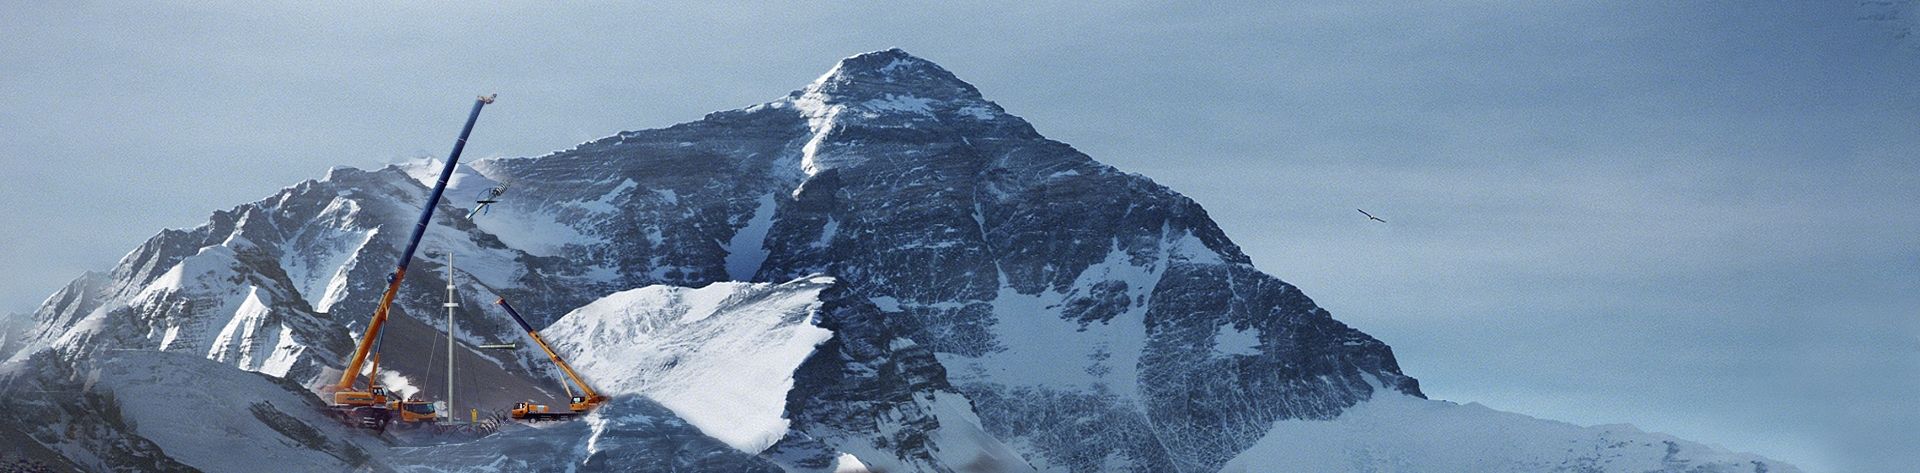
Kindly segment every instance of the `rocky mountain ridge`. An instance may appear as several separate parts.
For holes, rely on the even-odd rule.
[[[532,399],[556,404],[561,381],[541,354],[476,349],[521,336],[491,301],[510,297],[537,327],[552,326],[571,357],[593,359],[616,347],[566,328],[606,314],[589,309],[641,287],[711,288],[806,284],[805,310],[787,310],[788,329],[816,335],[777,358],[791,367],[776,419],[763,431],[705,433],[792,471],[826,471],[856,463],[893,471],[1219,471],[1289,422],[1332,420],[1371,398],[1421,396],[1417,381],[1401,373],[1387,345],[1332,318],[1298,289],[1258,270],[1195,202],[1141,176],[1122,172],[1042,135],[945,69],[897,49],[849,57],[810,85],[778,100],[662,129],[625,132],[544,156],[482,160],[459,168],[402,290],[386,335],[382,378],[405,391],[437,396],[436,371],[442,365],[448,252],[459,311],[454,362],[467,372],[458,395],[482,407]],[[316,386],[336,380],[353,338],[362,329],[437,166],[427,163],[372,171],[341,168],[257,202],[214,214],[206,226],[161,232],[108,271],[81,277],[47,301],[13,362],[52,352],[73,360],[113,350],[167,351]],[[655,419],[662,405],[679,418],[648,424],[678,432],[706,417],[664,391],[633,388],[634,396],[663,398],[631,406]],[[665,338],[648,351],[717,335],[677,325],[695,320],[626,317],[632,330]],[[464,198],[504,184],[510,193],[482,214],[466,219]],[[653,372],[717,380],[728,373],[694,372],[662,360]]]

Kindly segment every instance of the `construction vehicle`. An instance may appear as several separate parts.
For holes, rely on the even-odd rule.
[[[566,412],[550,411],[547,405],[535,404],[531,401],[516,403],[510,411],[510,418],[537,422],[545,420],[562,420],[571,418],[583,414],[579,412]]]
[[[394,272],[389,275],[387,288],[340,381],[323,389],[334,395],[332,407],[337,413],[363,427],[380,430],[396,419],[404,425],[417,425],[422,422],[433,422],[439,419],[431,402],[415,399],[405,400],[395,399],[386,388],[378,384],[379,353],[376,347],[392,303],[405,276],[411,259],[429,226],[432,215],[456,167],[457,162],[483,106],[492,103],[497,95],[478,97],[433,189]],[[371,351],[373,364],[368,376],[367,391],[355,390],[363,363],[367,360]]]
[[[373,376],[369,376],[369,389],[365,391],[336,391],[332,408],[338,413],[361,427],[383,431],[389,423],[398,420],[403,427],[435,422],[440,419],[432,402],[421,400],[397,400],[388,389],[375,383]],[[374,353],[370,372],[378,373],[378,354]]]
[[[583,414],[609,399],[595,392],[552,348],[513,308],[503,297],[495,303],[503,308],[549,356],[552,361],[580,388],[581,393],[576,395],[568,388],[570,399],[569,409],[573,412],[550,412],[547,406],[535,404],[530,401],[517,403],[510,412],[510,418],[536,421],[566,418]]]

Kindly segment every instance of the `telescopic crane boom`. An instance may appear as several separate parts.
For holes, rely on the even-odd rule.
[[[577,413],[587,411],[606,401],[608,397],[597,394],[566,362],[564,362],[544,339],[502,298],[495,303],[502,306],[507,312],[526,332],[529,337],[534,341],[550,356],[551,360],[563,370],[582,391],[582,395],[571,397],[569,409]]]
[[[374,374],[369,376],[369,391],[361,392],[353,391],[362,367],[388,318],[389,309],[406,274],[409,263],[430,224],[430,220],[445,189],[481,110],[485,105],[493,103],[496,95],[477,97],[469,116],[445,164],[393,273],[389,275],[387,288],[340,381],[330,387],[335,393],[335,406],[350,408],[360,406],[402,411],[403,420],[412,417],[404,413],[421,410],[414,406],[398,409],[387,401],[384,390],[374,386]],[[431,417],[431,406],[426,405],[427,417]],[[383,427],[385,423],[384,417],[377,423]]]

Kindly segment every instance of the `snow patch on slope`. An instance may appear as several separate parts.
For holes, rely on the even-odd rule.
[[[541,332],[578,371],[592,377],[588,382],[605,395],[638,394],[656,400],[710,436],[744,452],[759,453],[786,433],[790,421],[782,417],[795,370],[818,345],[831,337],[831,331],[814,325],[819,293],[833,283],[831,278],[814,276],[782,284],[722,282],[697,289],[668,286],[651,286],[615,293],[569,313]]]
[[[1215,334],[1215,350],[1228,355],[1247,355],[1252,356],[1261,354],[1260,343],[1257,330],[1241,330],[1230,325],[1222,325]]]
[[[538,256],[558,256],[561,249],[571,244],[586,246],[608,243],[605,238],[585,234],[571,226],[561,223],[558,216],[549,211],[523,211],[513,206],[493,205],[488,211],[505,214],[490,218],[476,218],[474,223],[484,231],[491,234],[510,247]]]
[[[863,438],[842,439],[832,442],[838,450],[833,472],[865,472],[928,471],[930,465],[951,471],[1012,473],[1036,471],[1020,454],[985,431],[969,400],[965,396],[950,392],[933,392],[924,397],[897,404],[881,415],[875,432]],[[939,424],[938,428],[927,431],[929,461],[922,463],[913,458],[902,458],[883,443],[870,441],[874,438],[898,439],[910,427],[899,420],[913,417],[914,411],[930,412]]]
[[[900,95],[896,94],[888,94],[885,98],[869,100],[861,104],[862,109],[873,112],[892,112],[925,115],[932,115],[934,99]]]
[[[1223,473],[1242,473],[1276,471],[1448,473],[1525,473],[1553,471],[1634,472],[1745,472],[1798,473],[1800,469],[1750,454],[1734,453],[1656,433],[1647,433],[1626,425],[1584,427],[1493,410],[1485,406],[1421,399],[1376,386],[1374,397],[1349,409],[1332,421],[1292,420],[1277,422],[1264,438],[1225,465]]]
[[[1143,265],[1134,264],[1134,256],[1115,245],[1103,261],[1087,268],[1064,294],[1049,289],[1038,294],[1023,294],[1003,284],[992,304],[998,321],[993,325],[994,335],[1005,349],[976,358],[946,353],[936,354],[941,363],[949,368],[949,378],[956,382],[982,381],[1013,386],[1044,386],[1074,391],[1099,387],[1119,395],[1138,399],[1138,361],[1146,340],[1145,323],[1146,299],[1161,277],[1167,261],[1156,258]],[[1098,285],[1114,282],[1125,283],[1126,308],[1109,320],[1084,322],[1063,317],[1061,310],[1071,296],[1092,294]]]
[[[1189,232],[1182,232],[1179,236],[1171,239],[1168,245],[1168,255],[1172,258],[1198,264],[1226,264],[1217,251],[1207,247],[1199,237]]]
[[[517,191],[509,184],[497,203],[489,205],[485,214],[473,216],[472,222],[483,231],[494,236],[509,247],[538,256],[558,256],[562,248],[572,245],[588,246],[607,243],[605,238],[586,234],[580,229],[563,223],[559,212],[587,210],[598,213],[614,212],[613,199],[637,187],[637,183],[625,181],[595,201],[565,203],[563,208],[540,208],[527,204],[529,199],[516,198]],[[488,171],[497,173],[496,160],[484,159],[458,165],[445,192],[442,204],[457,210],[467,211],[477,206],[477,198],[486,195],[488,190],[502,186],[503,182],[487,177]],[[405,170],[424,185],[431,187],[440,167],[436,166],[416,165]],[[463,212],[446,218],[460,218],[466,216]]]
[[[307,347],[296,342],[289,326],[276,323],[271,315],[271,310],[261,299],[261,291],[257,288],[250,288],[245,299],[235,311],[233,319],[223,327],[212,343],[207,358],[246,370],[261,372],[284,377]]]
[[[748,281],[753,278],[768,256],[764,243],[773,223],[773,218],[777,205],[777,199],[772,193],[761,197],[755,210],[746,226],[737,232],[726,245],[725,265],[730,279],[736,281]]]
[[[1018,453],[986,432],[981,426],[981,421],[972,409],[972,403],[960,394],[948,392],[935,392],[933,401],[935,416],[941,423],[941,427],[928,433],[932,444],[939,447],[932,452],[937,463],[960,471],[1014,472],[1035,470]]]
[[[307,303],[317,312],[326,312],[345,295],[350,283],[346,278],[357,265],[356,255],[378,234],[378,228],[355,231],[331,231],[324,235],[316,235],[312,241],[324,242],[316,252],[287,252],[281,256],[281,266]],[[343,219],[357,212],[358,206],[351,200],[336,198],[322,215],[336,215]]]
[[[236,234],[221,245],[207,247],[176,264],[133,299],[132,306],[147,307],[170,315],[153,321],[145,334],[158,350],[193,354],[241,368],[283,377],[306,347],[291,341],[291,329],[272,312],[277,304],[270,293],[248,283],[235,250],[250,248],[251,243]]]
[[[607,214],[618,212],[619,208],[612,203],[614,199],[637,187],[638,183],[630,179],[625,179],[619,185],[596,200],[580,202],[562,202],[561,205],[578,208],[594,213]],[[663,197],[671,201],[676,198],[669,189]]]
[[[827,157],[822,154],[822,148],[825,144],[828,136],[838,127],[837,118],[848,108],[844,105],[827,103],[828,97],[815,92],[790,99],[789,102],[797,112],[808,119],[812,135],[801,149],[801,168],[806,175],[811,176],[834,166],[822,161]],[[831,70],[822,80],[834,74]],[[809,86],[817,89],[818,80],[815,86]]]

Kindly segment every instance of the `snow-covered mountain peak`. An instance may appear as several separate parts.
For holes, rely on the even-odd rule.
[[[843,59],[830,70],[800,92],[805,96],[817,96],[830,102],[872,100],[890,95],[942,101],[963,100],[981,100],[981,94],[977,89],[935,63],[915,56],[897,48],[867,53]]]
[[[1328,471],[1406,463],[1399,471],[1546,471],[1561,464],[1578,471],[1754,471],[1745,457],[1703,466],[1683,442],[1524,423],[1471,408],[1424,401],[1386,344],[1333,318],[1297,288],[1258,270],[1197,203],[1144,177],[1120,171],[1040,133],[937,65],[897,49],[849,57],[806,88],[768,103],[662,129],[625,132],[541,157],[473,160],[452,175],[389,310],[379,376],[389,387],[418,386],[426,399],[458,393],[447,410],[458,414],[528,401],[551,404],[578,387],[538,349],[482,350],[526,335],[493,301],[510,299],[594,389],[616,398],[576,423],[509,431],[472,443],[414,450],[382,446],[364,454],[377,471],[513,470],[835,471],[864,465],[873,471]],[[437,177],[435,159],[371,169],[337,168],[256,202],[215,213],[199,228],[162,231],[108,272],[90,273],[47,300],[15,361],[41,359],[43,379],[0,385],[7,393],[79,391],[84,357],[124,350],[166,351],[315,386],[333,385],[381,298]],[[247,448],[182,449],[181,462],[203,461],[200,452],[279,455],[273,448],[344,453],[339,441],[313,442],[290,400],[229,417],[234,398],[167,404],[183,383],[246,377],[198,374],[183,368],[127,405],[149,427],[194,414],[223,416],[205,432],[258,431]],[[0,445],[15,437],[50,448],[88,448],[139,435],[138,428],[40,430],[23,422],[0,421]],[[1453,434],[1427,424],[1521,431],[1532,437],[1473,436],[1442,445],[1417,434],[1366,439],[1403,418],[1414,433]],[[71,399],[50,420],[111,411],[111,400]],[[177,411],[141,418],[141,410],[162,404]],[[10,393],[0,403],[12,413],[26,410]],[[89,425],[116,426],[117,419],[80,418]],[[435,379],[445,365],[459,366],[460,375]],[[210,471],[242,461],[220,456]],[[1518,465],[1507,470],[1446,466]],[[136,367],[178,364],[151,359]]]
[[[1006,114],[998,105],[986,100],[976,88],[933,62],[911,55],[897,48],[846,58],[813,82],[783,99],[766,105],[775,108],[792,107],[809,119],[816,133],[823,134],[834,131],[837,124],[886,128],[935,127],[951,126],[955,122],[986,122],[1018,119]]]

